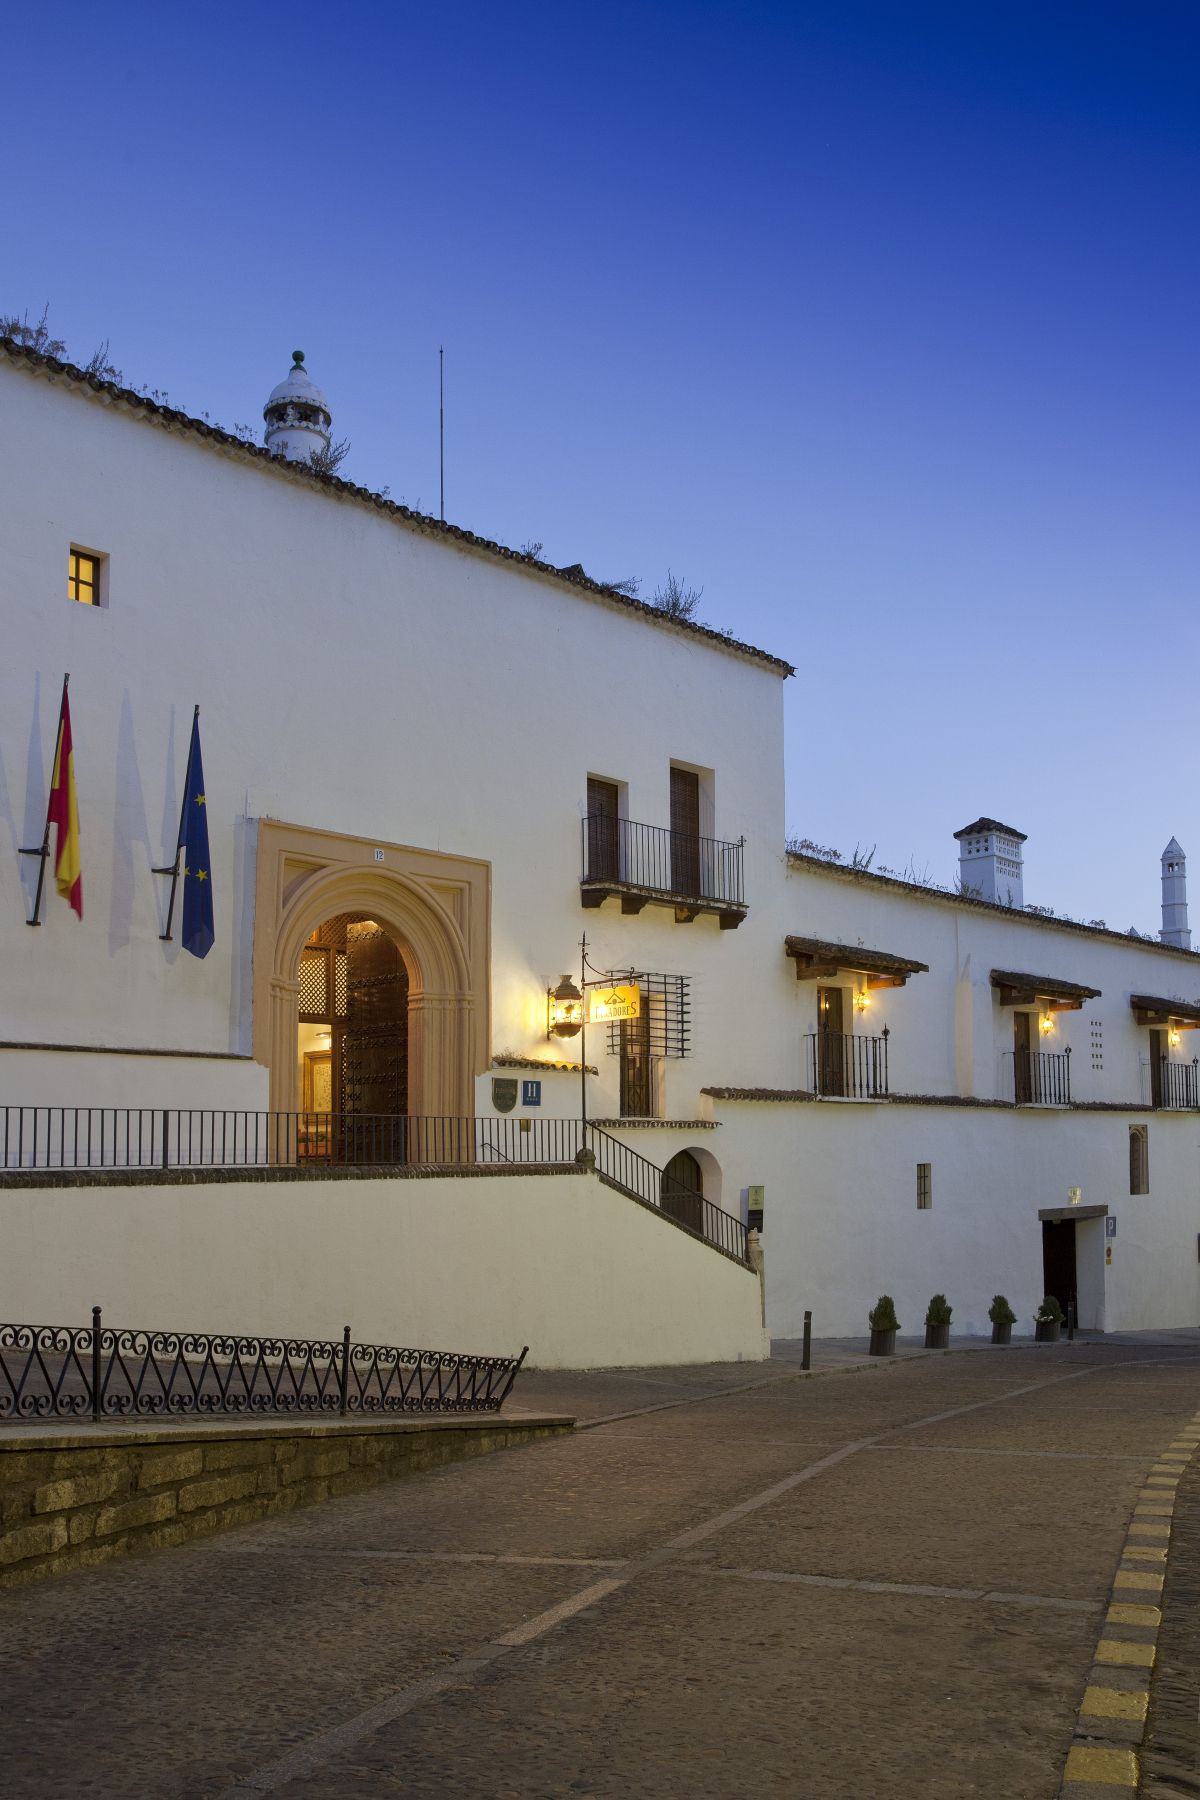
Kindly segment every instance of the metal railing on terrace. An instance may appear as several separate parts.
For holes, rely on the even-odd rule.
[[[744,907],[743,870],[744,840],[729,842],[604,815],[587,815],[582,822],[582,880],[586,883],[609,883],[733,907]]]
[[[826,1097],[882,1099],[888,1096],[888,1051],[890,1032],[886,1027],[878,1037],[821,1030],[805,1035],[807,1081],[810,1091]]]
[[[1173,1062],[1167,1057],[1152,1059],[1150,1063],[1150,1104],[1157,1109],[1172,1110],[1194,1110],[1200,1107],[1200,1059],[1193,1059],[1192,1063]]]
[[[714,1203],[664,1177],[662,1170],[606,1131],[574,1118],[474,1117],[144,1108],[9,1107],[0,1108],[0,1171],[62,1171],[304,1169],[325,1167],[436,1168],[574,1165],[590,1152],[598,1173],[617,1188],[659,1210],[724,1253],[748,1262],[745,1223]]]
[[[1004,1092],[1000,1097],[1012,1100],[1016,1105],[1045,1106],[1066,1106],[1071,1104],[1070,1070],[1070,1047],[1061,1053],[1053,1053],[1018,1050],[1004,1054]]]
[[[348,1325],[340,1341],[105,1327],[97,1306],[90,1327],[0,1324],[0,1420],[27,1420],[50,1417],[112,1417],[322,1414],[379,1416],[400,1413],[498,1412],[527,1356],[493,1357],[352,1342]]]
[[[595,1156],[597,1173],[615,1186],[654,1207],[739,1262],[748,1262],[747,1229],[742,1220],[675,1179],[602,1128],[587,1126],[588,1145]]]

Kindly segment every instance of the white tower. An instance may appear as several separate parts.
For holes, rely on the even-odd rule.
[[[331,417],[324,394],[310,379],[304,365],[304,351],[293,351],[293,366],[286,379],[274,388],[262,413],[266,422],[265,445],[272,453],[302,463],[309,463],[314,453],[327,452],[330,447]]]
[[[1161,857],[1162,879],[1162,928],[1159,935],[1162,942],[1183,949],[1191,949],[1187,912],[1186,889],[1186,856],[1177,840],[1173,836]]]
[[[982,817],[953,834],[960,845],[960,879],[963,892],[971,891],[983,899],[1019,909],[1023,907],[1023,855],[1021,847],[1027,835],[990,818]]]

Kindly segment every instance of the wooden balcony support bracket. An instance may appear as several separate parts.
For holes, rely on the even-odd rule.
[[[747,915],[748,909],[745,905],[730,905],[727,900],[714,896],[679,893],[669,890],[650,889],[619,881],[595,879],[580,881],[580,901],[583,908],[594,909],[601,907],[608,898],[619,898],[622,915],[637,916],[648,906],[660,906],[672,909],[676,923],[689,924],[702,914],[714,914],[718,919],[721,930],[736,929]]]
[[[1101,991],[1084,985],[1036,975],[992,969],[991,984],[996,991],[1001,1006],[1036,1007],[1045,1012],[1080,1010],[1088,1000],[1100,997]]]
[[[840,974],[864,976],[867,988],[904,987],[912,974],[928,971],[928,964],[880,951],[789,935],[785,940],[785,954],[794,961],[797,981],[830,979]]]
[[[1130,1003],[1138,1025],[1169,1028],[1179,1031],[1200,1028],[1200,1005],[1175,999],[1138,995],[1130,995]]]

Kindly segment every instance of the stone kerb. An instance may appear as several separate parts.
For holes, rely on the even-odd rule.
[[[442,1464],[572,1430],[574,1420],[557,1415],[493,1416],[415,1416],[376,1422],[173,1423],[157,1427],[0,1426],[0,1588],[105,1562],[134,1550],[168,1547]]]

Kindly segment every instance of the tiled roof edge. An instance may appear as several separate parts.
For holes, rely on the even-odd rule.
[[[433,535],[463,544],[504,561],[519,563],[570,588],[583,591],[637,613],[661,627],[703,639],[713,646],[774,670],[786,678],[795,674],[792,664],[757,647],[696,622],[669,618],[653,604],[619,593],[582,573],[570,572],[462,528],[418,512],[369,489],[274,455],[266,449],[184,412],[83,371],[78,366],[40,353],[0,334],[0,349],[14,362],[54,378],[63,377],[74,384],[191,433],[218,446],[232,448],[292,479],[299,479],[339,497],[367,505]]]
[[[1132,937],[1127,933],[1061,917],[1007,906],[971,895],[953,892],[933,885],[906,881],[896,877],[832,862],[824,858],[790,850],[785,853],[788,864],[847,880],[878,885],[911,895],[1000,915],[1012,921],[1034,926],[1046,926],[1091,937],[1189,959],[1194,963],[1200,956],[1200,950],[1186,950],[1150,937]]]

